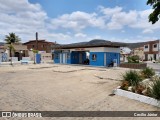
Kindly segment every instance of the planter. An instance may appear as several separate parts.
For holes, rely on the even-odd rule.
[[[128,68],[139,69],[143,69],[147,67],[147,63],[122,63],[121,62],[120,67]]]
[[[157,100],[153,98],[146,96],[138,94],[128,91],[127,91],[120,89],[115,89],[114,92],[114,94],[125,97],[135,100],[145,103],[158,107],[160,107],[160,101]]]

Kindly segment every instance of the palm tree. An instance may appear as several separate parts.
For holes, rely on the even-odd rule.
[[[10,34],[5,36],[5,40],[3,41],[7,42],[5,43],[10,45],[8,46],[10,51],[11,63],[12,66],[12,52],[14,49],[13,45],[11,44],[18,43],[22,40],[16,35],[14,34],[16,33],[8,33]]]

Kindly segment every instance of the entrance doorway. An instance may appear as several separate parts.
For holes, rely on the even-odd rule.
[[[82,58],[83,60],[82,56],[83,57],[81,52],[80,54],[79,52],[79,64],[82,64]]]
[[[63,64],[64,64],[68,63],[65,61],[67,61],[67,57],[66,53],[63,53]]]
[[[149,60],[148,59],[148,54],[145,54],[145,61]]]
[[[156,58],[156,54],[154,54],[154,60],[158,59]]]
[[[20,60],[20,53],[19,52],[15,52],[15,57],[19,58],[18,59],[19,62]]]
[[[84,64],[88,65],[89,63],[89,51],[72,51],[71,54],[71,64]]]
[[[60,53],[60,63],[62,63],[62,53]]]

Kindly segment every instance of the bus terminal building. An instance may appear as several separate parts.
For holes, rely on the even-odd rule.
[[[114,42],[103,40],[99,40],[95,39],[97,40],[92,40],[88,42],[84,42],[69,44],[61,45],[63,44],[57,44],[53,46],[54,62],[54,63],[67,64],[86,64],[94,66],[106,66],[110,65],[111,62],[114,62],[116,66],[120,64],[120,47],[124,46],[123,43]],[[88,63],[86,62],[87,60],[88,62]]]

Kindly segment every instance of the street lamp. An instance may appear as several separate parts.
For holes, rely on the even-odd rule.
[[[23,51],[22,50],[20,51],[21,55],[21,61],[22,59],[23,55],[22,57]]]

